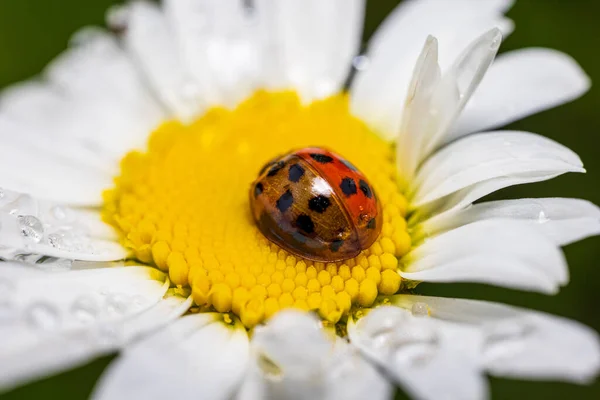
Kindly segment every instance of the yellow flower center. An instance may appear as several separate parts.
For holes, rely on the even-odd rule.
[[[355,307],[370,307],[379,294],[390,295],[400,291],[402,281],[397,272],[399,258],[410,250],[411,242],[405,221],[406,203],[397,186],[393,145],[369,130],[361,121],[350,115],[346,96],[340,95],[306,105],[301,104],[296,94],[258,92],[234,110],[215,107],[189,126],[173,121],[165,123],[151,134],[146,152],[132,151],[121,162],[121,174],[115,180],[115,188],[105,193],[104,218],[119,230],[123,243],[137,259],[167,271],[173,284],[183,287],[190,286],[195,303],[200,307],[237,315],[245,326],[252,327],[284,308],[291,307],[317,311],[325,321],[336,323]],[[290,150],[310,146],[326,147],[341,155],[358,167],[367,176],[382,202],[384,222],[379,239],[355,258],[342,262],[325,264],[296,257],[266,240],[254,225],[249,208],[248,192],[262,166],[271,159]]]

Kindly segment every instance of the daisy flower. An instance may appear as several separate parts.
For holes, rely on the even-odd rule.
[[[165,0],[161,3],[132,2],[108,12],[108,30],[87,28],[76,34],[69,49],[52,62],[39,78],[4,90],[0,100],[0,295],[0,389],[7,390],[28,381],[79,365],[103,354],[121,351],[95,387],[94,399],[145,398],[258,399],[262,398],[387,399],[398,384],[416,399],[480,399],[488,396],[486,375],[585,382],[594,378],[600,366],[598,334],[579,323],[541,313],[482,301],[413,295],[419,282],[475,282],[554,295],[568,280],[568,270],[560,246],[600,233],[600,210],[582,199],[548,198],[474,202],[503,187],[549,179],[568,172],[585,172],[578,156],[564,146],[534,133],[491,130],[525,116],[577,98],[589,89],[589,80],[571,57],[549,49],[524,49],[496,56],[503,38],[514,26],[504,15],[511,0],[408,0],[396,8],[370,40],[366,54],[358,56],[365,3],[360,0],[251,1]],[[373,244],[353,259],[332,263],[314,262],[291,254],[264,238],[251,217],[247,194],[262,165],[279,154],[307,146],[324,146],[342,155],[367,175],[383,207],[381,234]]]

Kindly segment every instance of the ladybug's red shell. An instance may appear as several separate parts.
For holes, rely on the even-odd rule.
[[[250,201],[252,213],[259,229],[266,238],[295,255],[312,260],[326,262],[335,262],[355,257],[364,249],[368,248],[378,237],[382,224],[381,208],[374,190],[364,175],[351,164],[338,155],[321,148],[305,148],[285,155],[265,165],[250,190]]]

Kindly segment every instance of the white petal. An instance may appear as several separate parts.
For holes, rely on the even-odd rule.
[[[113,229],[104,224],[98,211],[73,209],[54,203],[38,200],[30,196],[4,189],[0,189],[0,255],[4,258],[14,259],[24,257],[45,256],[77,260],[98,261],[108,261],[125,259],[127,252],[118,242]]]
[[[242,1],[234,0],[207,1],[189,0],[165,0],[164,5],[167,19],[174,34],[181,57],[186,69],[202,94],[202,101],[206,103],[231,106],[248,96],[256,87],[259,82],[259,75],[264,61],[261,56],[257,29],[251,14]]]
[[[98,205],[102,202],[101,192],[111,186],[111,176],[107,173],[98,171],[72,160],[65,159],[48,151],[31,148],[34,146],[22,145],[13,140],[4,141],[0,151],[0,181],[4,187],[23,192],[31,193],[45,199],[76,205]],[[19,134],[22,130],[22,125],[16,125],[15,130],[11,130],[10,134]]]
[[[191,296],[185,297],[178,293],[173,289],[169,289],[161,301],[147,310],[124,321],[118,324],[112,324],[113,331],[117,332],[123,344],[131,343],[146,334],[164,326],[174,321],[186,313],[192,304],[193,300]]]
[[[417,303],[426,304],[432,317],[452,324],[456,323],[476,329],[484,340],[474,341],[473,345],[481,345],[479,352],[482,365],[493,375],[518,378],[557,379],[583,383],[593,380],[600,370],[600,343],[598,334],[589,328],[571,320],[499,304],[480,301],[404,295],[392,297],[392,303],[409,310]]]
[[[392,399],[394,393],[392,385],[375,367],[362,356],[356,347],[349,344],[343,339],[337,337],[336,340],[334,358],[340,361],[334,361],[336,367],[333,372],[328,391],[327,400],[361,400],[367,398],[371,400],[379,400]]]
[[[183,317],[160,331],[126,350],[107,370],[97,385],[93,399],[120,399],[129,398],[164,399],[173,395],[175,387],[177,399],[204,399],[209,400],[228,399],[232,396],[244,374],[248,358],[248,339],[246,331],[238,322],[234,325],[225,324],[220,314],[202,313]]]
[[[449,67],[471,41],[492,28],[499,27],[506,36],[512,29],[512,23],[501,15],[510,5],[510,1],[473,2],[468,0],[447,2],[432,0],[404,2],[386,19],[369,43],[368,55],[370,61],[368,67],[358,73],[351,89],[351,106],[354,113],[387,138],[393,138],[398,131],[400,124],[402,105],[406,97],[411,74],[423,43],[428,35],[436,36],[440,43],[440,63],[443,72]]]
[[[326,97],[340,90],[349,73],[351,61],[358,50],[362,31],[364,8],[364,0],[332,0],[325,2],[318,0],[295,1],[291,0],[256,0],[256,7],[260,20],[264,50],[263,57],[267,60],[265,76],[269,87],[281,89],[294,88],[298,90],[304,100]]]
[[[392,394],[391,386],[381,374],[362,359],[355,349],[339,338],[334,339],[326,334],[318,320],[309,314],[297,311],[284,311],[275,315],[266,326],[257,328],[251,344],[251,361],[247,376],[237,396],[237,400],[255,400],[267,398],[340,400],[345,399],[362,399],[366,396],[375,399],[388,399]]]
[[[587,237],[600,234],[600,208],[586,200],[562,198],[543,198],[537,199],[532,198],[528,199],[504,200],[480,203],[464,209],[440,214],[424,222],[420,227],[428,236],[456,228],[477,221],[487,219],[511,219],[525,221],[550,239],[556,244],[562,246],[581,240]]]
[[[143,86],[132,64],[113,37],[104,32],[93,29],[84,29],[75,35],[70,48],[47,67],[43,80],[19,84],[3,92],[0,101],[0,139],[3,144],[0,157],[0,182],[11,189],[34,194],[42,198],[76,205],[97,205],[101,203],[101,191],[110,186],[119,158],[126,152],[145,143],[149,133],[163,116],[162,111]]]
[[[201,89],[185,66],[178,49],[174,35],[162,10],[155,4],[144,1],[137,1],[128,4],[122,11],[127,20],[123,21],[126,27],[124,39],[125,45],[146,77],[153,90],[168,109],[179,118],[190,119],[202,111],[204,105]]]
[[[560,285],[568,281],[568,269],[563,255],[559,248],[537,230],[520,221],[493,219],[475,222],[427,239],[410,253],[402,259],[404,264],[400,273],[403,278],[418,281],[443,282],[480,282],[520,289],[539,291],[547,293],[555,293]]]
[[[155,311],[153,307],[160,302],[169,284],[165,274],[148,267],[111,267],[91,270],[49,273],[14,263],[1,263],[0,280],[4,289],[0,301],[0,342],[0,389],[5,390],[28,381],[84,363],[98,356],[115,350],[131,338],[139,336],[143,331],[154,329],[171,316]],[[147,312],[154,316],[154,324],[140,324],[135,321]]]
[[[475,346],[480,339],[472,330],[457,325],[447,324],[442,325],[432,318],[413,316],[410,312],[394,307],[385,306],[375,309],[356,322],[350,319],[348,326],[348,334],[352,344],[360,349],[366,356],[379,365],[413,397],[426,400],[443,398],[451,400],[481,399],[487,397],[487,384],[483,376]]]
[[[447,146],[432,156],[421,168],[415,180],[416,189],[413,194],[412,203],[417,207],[445,198],[444,208],[468,204],[485,195],[511,184],[534,182],[556,176],[568,172],[584,172],[581,161],[577,155],[567,148],[551,140],[535,134],[523,132],[501,131],[471,135]]]
[[[238,400],[245,400],[269,398],[283,398],[293,400],[326,398],[327,382],[327,374],[326,365],[332,350],[333,344],[322,331],[318,320],[311,315],[297,311],[285,311],[276,314],[267,325],[256,329],[251,344],[251,361],[246,379],[238,395]]]
[[[493,60],[501,42],[501,32],[497,29],[492,29],[469,45],[457,59],[452,67],[439,80],[439,68],[437,64],[437,46],[432,45],[432,39],[428,40],[417,64],[405,104],[405,108],[397,141],[397,158],[399,162],[399,172],[402,180],[408,182],[412,181],[417,167],[442,141],[483,77],[487,69]]]
[[[417,61],[405,103],[401,126],[397,136],[396,149],[397,170],[403,186],[408,185],[420,160],[421,152],[429,126],[429,119],[421,116],[429,114],[431,97],[439,83],[440,77],[440,69],[438,63],[438,43],[436,38],[429,36]]]
[[[583,95],[590,88],[590,80],[575,61],[570,56],[554,50],[539,48],[533,48],[514,51],[499,56],[459,119],[453,134],[447,139],[450,140],[468,133],[475,132],[504,125],[529,115],[566,103]]]
[[[434,114],[436,121],[435,127],[422,150],[422,157],[420,161],[430,154],[432,150],[438,147],[472,95],[478,86],[495,57],[501,43],[502,35],[498,28],[494,28],[478,38],[468,46],[444,75],[432,96],[430,107],[438,111]]]

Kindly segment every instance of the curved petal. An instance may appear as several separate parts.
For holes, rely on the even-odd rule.
[[[568,172],[584,172],[581,161],[577,155],[567,148],[551,140],[532,133],[507,131],[501,131],[472,135],[450,144],[432,156],[418,172],[412,194],[412,206],[419,207],[443,199],[443,206],[436,204],[432,208],[440,209],[466,205],[487,194],[511,184],[526,183],[550,178]]]
[[[127,349],[107,370],[98,383],[92,398],[97,399],[141,398],[148,399],[163,399],[173,395],[173,388],[177,388],[177,399],[204,399],[208,400],[229,399],[235,391],[245,372],[248,356],[248,337],[245,329],[240,323],[230,324],[223,322],[223,315],[214,313],[201,313],[184,317],[144,340]]]
[[[448,137],[448,141],[472,132],[476,132],[504,125],[527,116],[562,104],[576,99],[590,89],[590,79],[570,56],[554,50],[541,48],[529,48],[510,52],[500,55],[486,75],[480,86],[468,104],[453,130],[453,134]]]
[[[598,334],[591,329],[574,321],[541,313],[504,305],[481,301],[405,295],[397,295],[390,299],[392,303],[407,310],[426,309],[433,318],[452,326],[456,324],[475,330],[481,339],[468,344],[477,348],[481,365],[493,375],[520,378],[564,380],[579,383],[591,382],[600,370],[600,343]]]
[[[173,313],[183,313],[190,304],[184,305],[185,299],[171,297],[161,300],[169,285],[166,275],[149,267],[109,267],[97,269],[50,273],[15,263],[1,263],[0,281],[4,290],[0,299],[0,341],[0,392],[30,380],[80,365],[100,355],[109,353],[142,334],[157,328],[173,317]]]
[[[373,310],[356,322],[349,318],[348,334],[352,344],[357,347],[370,359],[381,367],[413,397],[426,400],[443,398],[448,400],[479,399],[486,398],[488,390],[475,346],[481,340],[473,330],[457,325],[447,324],[443,325],[431,318],[412,316],[411,312],[396,307],[384,306]]]
[[[402,122],[398,135],[396,150],[400,176],[403,181],[408,182],[412,181],[417,167],[431,152],[439,146],[483,77],[494,58],[501,42],[501,33],[496,27],[480,37],[470,44],[456,60],[452,67],[439,79],[437,45],[428,39],[417,63],[406,101]]]
[[[403,278],[418,281],[441,282],[480,282],[520,289],[554,293],[558,290],[559,285],[565,284],[568,279],[568,268],[562,252],[546,237],[533,228],[520,221],[502,220],[491,219],[472,223],[427,239],[410,253],[403,258],[403,266],[399,273]]]
[[[403,2],[386,20],[370,41],[368,52],[369,62],[366,68],[358,72],[351,89],[351,106],[354,113],[387,138],[393,138],[399,130],[402,106],[406,98],[412,71],[424,41],[429,34],[440,40],[440,63],[442,71],[446,70],[472,40],[497,26],[506,36],[512,30],[512,23],[501,15],[513,2],[505,1],[477,2],[476,6],[471,1],[447,2],[426,0]]]
[[[342,87],[349,73],[352,59],[358,52],[362,31],[365,0],[333,0],[325,2],[318,0],[293,1],[265,0],[255,1],[260,26],[264,60],[268,60],[264,77],[269,88],[283,89],[296,88],[304,100],[308,101],[328,96],[339,91]]]
[[[556,245],[563,246],[583,239],[587,237],[600,234],[600,208],[586,200],[562,198],[530,198],[528,199],[504,200],[480,203],[464,209],[439,214],[424,222],[417,228],[427,235],[433,235],[460,227],[477,221],[491,219],[507,219],[525,221],[553,241]]]
[[[392,388],[385,378],[376,370],[362,359],[353,348],[341,339],[333,339],[325,333],[318,320],[309,314],[296,311],[284,311],[275,315],[266,326],[257,328],[251,344],[251,359],[249,371],[237,397],[238,400],[255,400],[267,398],[340,400],[345,399],[362,399],[367,396],[374,399],[389,399],[392,394]]]
[[[99,211],[71,209],[54,203],[38,200],[28,195],[0,189],[0,256],[6,259],[31,259],[42,256],[79,260],[96,261],[108,261],[125,259],[127,251],[119,244],[113,230],[102,222]]]

